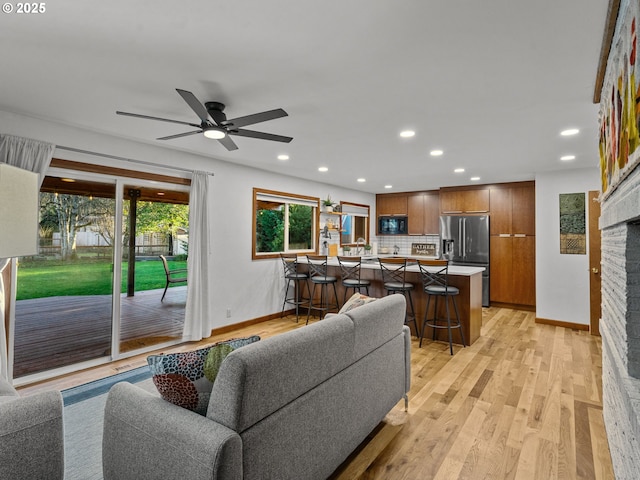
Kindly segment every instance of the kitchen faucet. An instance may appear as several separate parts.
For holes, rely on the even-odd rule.
[[[356,254],[357,256],[361,256],[362,254],[362,247],[363,247],[366,240],[364,238],[360,237],[356,240]]]

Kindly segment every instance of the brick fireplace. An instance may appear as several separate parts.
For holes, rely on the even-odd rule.
[[[640,167],[636,167],[616,189],[603,201],[600,222],[602,233],[602,319],[600,323],[603,351],[603,412],[616,479],[637,478],[640,464]]]

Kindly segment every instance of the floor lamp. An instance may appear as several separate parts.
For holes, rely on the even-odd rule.
[[[12,257],[16,257],[36,254],[37,250],[39,206],[38,198],[39,188],[39,178],[38,174],[0,162],[0,375],[8,379],[8,318],[5,318],[6,306],[5,302],[6,296],[4,287],[3,272]]]

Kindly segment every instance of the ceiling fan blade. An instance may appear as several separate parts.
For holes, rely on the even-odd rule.
[[[194,131],[178,134],[157,138],[157,140],[168,140],[196,134],[204,132],[201,128],[200,130]]]
[[[218,140],[226,149],[230,151],[236,150],[239,148],[238,147],[232,139],[227,135],[223,138]]]
[[[291,142],[294,139],[291,137],[284,136],[261,132],[243,129],[236,130],[231,130],[227,132],[231,135],[235,135],[259,139],[275,141],[287,143]]]
[[[116,111],[116,114],[121,115],[134,117],[139,118],[155,120],[186,125],[196,127],[200,127],[200,125],[181,121],[156,117],[145,115],[138,114],[119,111]]]
[[[288,116],[288,115],[282,108],[272,110],[254,114],[227,120],[226,125],[232,124],[234,128],[235,127],[240,127],[254,124],[266,121],[283,117]]]
[[[193,93],[179,89],[175,89],[198,116],[202,122],[208,122],[208,113],[206,109],[202,103],[197,99]]]

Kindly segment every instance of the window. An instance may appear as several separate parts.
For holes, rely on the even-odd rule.
[[[317,228],[316,218],[319,198],[258,189],[253,188],[253,258],[272,258],[283,252],[315,252],[316,248]]]
[[[363,245],[369,243],[369,206],[345,202],[341,202],[342,216],[340,241],[341,245],[355,245],[360,243]]]

